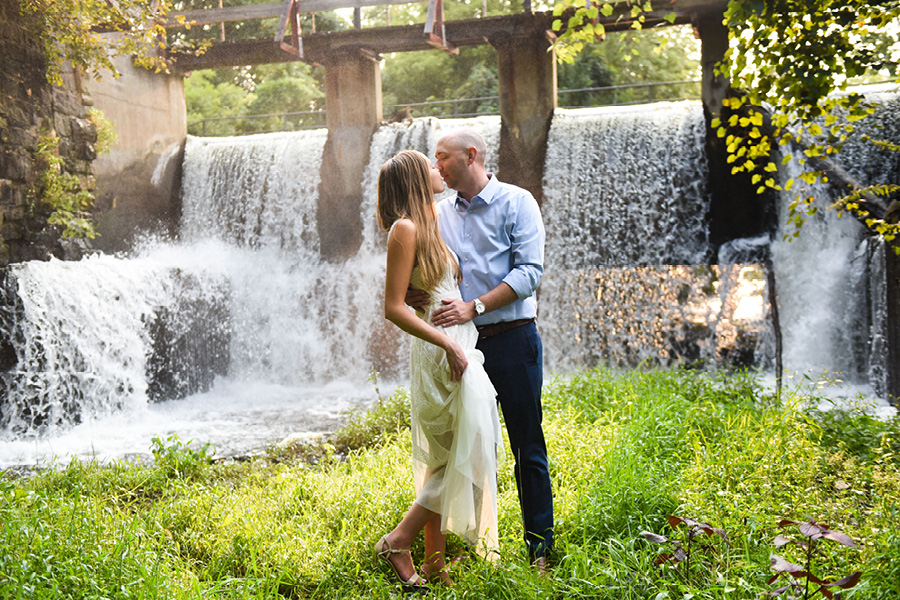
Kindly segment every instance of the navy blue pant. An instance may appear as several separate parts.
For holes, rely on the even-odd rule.
[[[531,560],[544,556],[553,544],[553,502],[546,447],[542,427],[541,387],[543,382],[542,365],[542,343],[534,322],[478,341],[477,347],[485,356],[485,369],[498,394],[498,400],[508,432],[511,449],[515,462],[515,473],[525,531],[525,540]]]

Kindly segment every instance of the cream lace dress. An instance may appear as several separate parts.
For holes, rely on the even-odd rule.
[[[418,504],[442,516],[442,531],[454,533],[474,547],[479,554],[490,559],[495,558],[498,545],[496,497],[497,491],[497,459],[500,446],[500,432],[495,390],[483,368],[484,356],[475,347],[479,335],[472,321],[443,329],[462,346],[469,361],[460,381],[452,382],[445,351],[437,346],[413,336],[411,347],[411,422],[413,449],[413,468]],[[461,298],[455,275],[455,265],[448,265],[447,273],[431,294],[430,305],[416,315],[429,322],[432,311],[441,305],[441,299]],[[412,273],[411,282],[414,287],[424,289],[417,266]]]

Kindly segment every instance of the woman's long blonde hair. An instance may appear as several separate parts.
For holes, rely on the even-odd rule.
[[[398,219],[409,218],[416,225],[416,244],[415,255],[424,287],[428,290],[434,289],[446,272],[448,261],[455,264],[449,249],[440,236],[434,205],[434,198],[430,178],[430,163],[422,153],[410,150],[403,150],[384,163],[380,170],[377,188],[377,216],[380,227],[387,232]],[[457,266],[457,279],[460,272]]]

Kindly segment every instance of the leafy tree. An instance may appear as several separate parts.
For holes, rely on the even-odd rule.
[[[221,79],[215,70],[201,70],[193,73],[185,81],[185,92],[189,132],[196,135],[204,133],[196,123],[201,120],[212,117],[238,117],[247,113],[247,108],[256,97],[231,81]],[[240,131],[240,124],[236,119],[209,122],[205,134],[232,135]]]
[[[451,56],[440,50],[400,53],[386,58],[382,73],[383,102],[386,106],[442,100],[497,96],[497,64],[496,53],[492,47],[486,46],[462,48],[457,56]],[[459,112],[468,113],[484,111],[496,106],[495,101],[482,101],[474,103],[466,103],[459,106]],[[434,114],[441,114],[453,110],[448,108],[436,108]]]
[[[324,109],[324,96],[321,69],[299,62],[233,69],[225,68],[196,71],[184,80],[190,134],[197,135],[231,135],[246,132],[280,130],[325,125],[320,115],[297,115],[286,117],[246,118],[254,115],[314,111]],[[208,121],[201,126],[201,120],[217,117],[241,117],[245,118]]]
[[[898,35],[900,3],[895,0],[786,0],[757,3],[732,0],[724,16],[732,42],[720,70],[740,92],[728,100],[728,119],[714,122],[719,136],[726,138],[732,172],[751,172],[761,194],[766,187],[780,189],[771,174],[779,167],[772,161],[774,146],[790,146],[782,165],[798,152],[800,162],[809,168],[800,178],[806,183],[825,182],[839,172],[831,160],[854,132],[855,124],[875,110],[858,92],[845,93],[852,79],[872,73],[895,74],[900,51]],[[853,213],[872,230],[892,242],[900,231],[900,225],[885,220],[887,202],[882,200],[900,192],[900,186],[889,184],[866,186],[845,179],[853,191],[832,206]],[[801,211],[813,214],[817,209],[805,186],[799,186],[791,214],[798,227],[803,223]],[[885,141],[871,140],[885,148],[893,146]],[[784,186],[790,190],[795,182],[789,179]]]
[[[748,172],[762,194],[767,188],[782,189],[774,175],[780,168],[773,155],[777,147],[790,145],[808,170],[801,177],[804,183],[827,182],[830,175],[840,174],[851,192],[832,206],[855,214],[870,230],[893,242],[900,231],[885,199],[900,194],[900,186],[889,184],[863,186],[841,172],[831,160],[842,148],[858,122],[874,111],[859,93],[846,93],[849,82],[877,73],[896,76],[900,53],[900,0],[731,0],[723,20],[729,31],[730,47],[717,72],[729,78],[735,91],[725,102],[720,118],[712,122],[719,136],[725,138],[733,173]],[[650,3],[617,2],[584,7],[571,0],[561,0],[553,10],[559,17],[553,28],[563,31],[556,48],[563,61],[571,61],[605,29],[591,21],[599,16],[610,16],[624,6],[634,29],[642,29],[645,12],[652,9]],[[791,217],[799,227],[803,222],[803,212],[812,213],[818,210],[806,188],[799,186]],[[900,149],[887,140],[868,140],[886,149]],[[783,178],[786,190],[794,187],[794,180]],[[784,165],[792,158],[789,152],[780,164]],[[666,18],[674,23],[674,13]]]
[[[296,113],[314,111],[323,108],[324,95],[317,81],[311,77],[303,74],[293,75],[288,73],[268,78],[261,82],[255,89],[255,99],[250,103],[249,110],[250,114]],[[323,118],[314,115],[294,115],[287,117],[266,117],[265,130],[275,130],[315,126],[324,126]],[[257,123],[254,128],[259,129]]]
[[[558,82],[560,90],[673,81],[693,81],[699,79],[699,44],[689,27],[680,26],[662,29],[650,29],[609,35],[604,42],[587,45],[570,62],[562,61],[558,68]],[[647,88],[565,94],[560,97],[561,105],[580,106],[621,103],[655,98],[682,97],[690,87],[671,85],[658,88]]]
[[[166,70],[165,60],[158,51],[164,48],[165,31],[161,24],[172,7],[172,3],[162,0],[20,0],[19,5],[26,27],[43,45],[48,62],[47,77],[52,84],[62,85],[61,68],[64,63],[69,63],[98,79],[105,70],[119,76],[111,58],[119,55],[132,56],[137,65],[157,71]],[[110,31],[119,32],[115,37],[102,34]]]

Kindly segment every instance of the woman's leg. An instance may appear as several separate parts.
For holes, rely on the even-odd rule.
[[[414,502],[410,509],[401,521],[385,538],[391,548],[396,549],[408,550],[411,546],[419,532],[437,516],[438,532],[440,528],[440,515],[423,507]],[[389,554],[388,559],[394,566],[402,580],[409,580],[416,572],[410,552],[404,552],[400,554]],[[427,537],[426,539],[426,557],[428,554]]]
[[[439,579],[446,585],[452,585],[452,581],[446,569],[445,557],[446,543],[446,536],[441,530],[441,514],[436,514],[427,522],[424,528],[425,554],[425,561],[423,567],[426,579],[430,581],[435,581]]]

